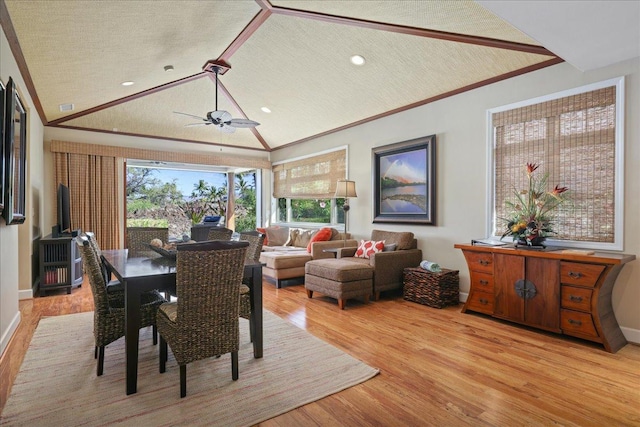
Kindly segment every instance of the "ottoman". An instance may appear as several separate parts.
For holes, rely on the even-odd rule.
[[[264,264],[263,269],[263,276],[264,276],[276,282],[276,288],[281,288],[284,280],[304,277],[305,273],[305,264],[313,258],[305,249],[301,251],[279,252],[262,252],[260,258],[260,262]]]
[[[368,265],[348,261],[340,259],[319,259],[307,262],[305,266],[305,287],[308,298],[312,298],[314,290],[318,292],[338,300],[338,305],[340,309],[345,309],[346,299],[362,297],[365,303],[369,302],[369,298],[373,291],[373,269]]]

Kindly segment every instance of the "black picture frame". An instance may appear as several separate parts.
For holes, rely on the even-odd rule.
[[[5,117],[5,99],[6,89],[2,81],[0,79],[0,214],[2,214],[4,209],[4,182],[5,178],[4,169],[5,165],[4,154],[4,134],[6,118]]]
[[[4,190],[4,209],[2,214],[6,221],[7,225],[22,224],[26,218],[25,211],[26,145],[27,123],[27,114],[23,103],[20,98],[14,81],[10,77],[5,92],[5,105],[4,166],[4,177],[5,181]]]
[[[405,223],[423,225],[435,225],[436,201],[436,134],[372,149],[373,191],[374,198],[373,215],[373,223]]]

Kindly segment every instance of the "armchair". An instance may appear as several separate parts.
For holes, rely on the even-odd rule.
[[[354,257],[357,247],[348,247],[340,249],[337,254],[337,258],[368,265],[374,270],[373,279],[373,294],[374,300],[379,299],[380,293],[386,291],[394,289],[402,289],[403,285],[403,274],[404,268],[411,267],[417,267],[420,263],[422,259],[422,251],[417,248],[417,242],[412,232],[396,232],[380,230],[372,230],[371,237],[371,241],[385,241],[385,246],[396,245],[395,250],[380,252],[371,255],[369,259]]]

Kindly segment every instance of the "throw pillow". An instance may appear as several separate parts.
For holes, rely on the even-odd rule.
[[[357,250],[356,249],[355,257],[358,257],[368,259],[375,253],[382,252],[384,248],[384,241],[369,241],[361,240],[360,244]]]
[[[319,230],[312,236],[307,246],[307,252],[311,253],[311,246],[313,242],[323,241],[327,241],[331,240],[333,228],[325,227]]]
[[[268,240],[270,246],[283,246],[287,240],[289,235],[289,227],[271,226],[265,229],[266,233],[266,237]]]
[[[391,244],[385,244],[384,247],[383,252],[388,252],[395,251],[397,247],[397,244],[393,243]]]
[[[256,230],[257,231],[260,233],[264,235],[263,245],[266,246],[268,246],[268,237],[265,228],[257,227]]]

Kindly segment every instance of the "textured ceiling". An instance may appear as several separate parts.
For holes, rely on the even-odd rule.
[[[268,151],[412,107],[462,91],[563,61],[527,36],[472,1],[294,1],[274,0],[124,1],[0,0],[0,17],[3,28],[21,68],[40,117],[46,125],[171,139],[183,144],[212,144]],[[209,60],[223,60],[232,66],[220,79],[218,109],[229,111],[233,117],[253,119],[262,125],[225,135],[212,126],[184,127],[195,120],[173,112],[178,111],[201,116],[215,109],[215,83],[210,73],[203,72],[203,65]],[[354,53],[366,57],[366,65],[357,68],[348,61]],[[61,113],[59,105],[72,103],[75,110]],[[122,87],[123,81],[135,81],[134,86]],[[164,72],[166,64],[175,67],[172,73]],[[271,114],[264,113],[260,107],[269,107]]]

